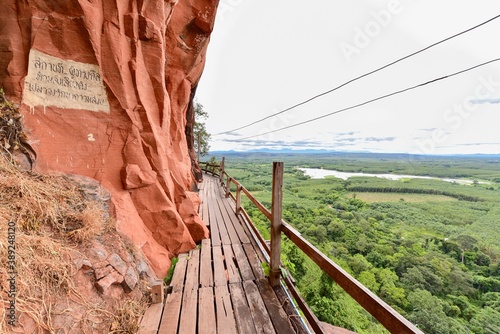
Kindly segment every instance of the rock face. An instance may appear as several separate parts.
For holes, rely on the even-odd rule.
[[[30,140],[27,144],[36,154],[35,169],[42,172],[53,171],[83,175],[96,179],[111,193],[117,229],[143,251],[158,277],[163,277],[169,268],[171,256],[195,247],[196,242],[208,236],[208,231],[197,214],[198,199],[190,191],[194,181],[191,145],[192,99],[204,65],[205,54],[215,15],[218,0],[24,0],[3,0],[0,15],[0,83],[8,97],[21,105],[21,110]],[[121,284],[127,284],[128,276],[116,270],[125,279]]]

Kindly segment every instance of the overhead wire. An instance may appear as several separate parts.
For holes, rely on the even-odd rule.
[[[361,103],[332,112],[294,124],[277,129],[255,135],[249,136],[243,138],[232,140],[238,142],[265,135],[273,133],[287,129],[295,127],[322,119],[343,112],[366,105],[380,100],[412,90],[437,82],[446,79],[471,71],[475,69],[495,62],[500,61],[500,58],[497,58],[453,73],[416,85],[374,98]]]
[[[430,49],[438,45],[474,30],[495,20],[500,18],[500,14],[499,14],[481,23],[446,38],[432,44],[424,48],[407,55],[371,71],[356,77],[333,88],[322,93],[316,95],[292,106],[275,113],[269,115],[247,124],[231,130],[218,133],[212,136],[216,136],[231,133],[251,126],[291,110],[308,103],[318,98],[331,93],[349,84],[387,68],[407,59]]]

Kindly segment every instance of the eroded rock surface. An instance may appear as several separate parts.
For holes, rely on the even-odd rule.
[[[37,156],[35,168],[40,171],[58,171],[88,176],[98,181],[110,191],[118,231],[132,240],[144,252],[158,278],[166,275],[172,255],[192,249],[196,242],[208,236],[208,231],[197,214],[197,198],[189,192],[193,183],[192,162],[194,155],[189,144],[192,122],[192,98],[203,68],[207,43],[212,32],[217,0],[192,0],[188,1],[166,0],[3,0],[0,15],[0,82],[8,97],[20,104],[31,145]],[[121,265],[114,266],[109,280],[126,288],[136,279]]]

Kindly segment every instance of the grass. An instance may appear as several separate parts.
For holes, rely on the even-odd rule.
[[[448,196],[439,195],[421,194],[413,194],[391,193],[364,192],[363,192],[357,193],[351,193],[346,196],[352,198],[356,198],[368,203],[396,202],[402,201],[410,203],[435,202],[454,202],[459,200]]]
[[[143,314],[149,302],[145,298],[139,301],[132,299],[128,299],[120,305],[117,305],[116,310],[113,321],[110,328],[109,334],[124,334],[135,333],[139,330],[140,322],[140,317],[138,316]]]
[[[0,235],[7,236],[7,222],[16,222],[15,248],[17,269],[18,274],[16,278],[17,290],[16,307],[18,311],[27,315],[35,321],[39,328],[43,328],[49,332],[54,330],[50,320],[59,298],[71,295],[82,304],[88,303],[77,292],[72,277],[77,271],[72,259],[79,255],[79,245],[88,241],[100,233],[106,224],[104,211],[98,204],[86,201],[81,193],[61,177],[54,177],[31,173],[20,172],[4,155],[0,155],[0,228]],[[5,282],[9,276],[7,260],[8,244],[0,241],[0,281]],[[0,332],[7,332],[3,307],[0,311]],[[5,290],[0,293],[1,302],[5,305],[9,299]]]
[[[175,269],[175,267],[178,261],[178,257],[173,257],[171,261],[171,266],[168,271],[167,275],[164,279],[165,284],[169,285],[173,277]]]
[[[82,315],[80,326],[83,332],[90,332],[94,325],[111,325],[112,333],[136,333],[139,319],[145,309],[145,302],[132,299],[120,300],[120,305],[106,305],[100,301],[90,300],[80,294],[74,279],[77,269],[75,259],[85,257],[81,252],[87,249],[90,243],[104,233],[111,233],[114,228],[102,203],[88,200],[76,183],[63,176],[53,176],[19,170],[12,155],[15,150],[23,151],[23,143],[26,138],[21,126],[21,117],[14,105],[6,101],[0,89],[0,263],[0,281],[3,288],[0,292],[0,333],[10,332],[10,327],[7,323],[7,307],[12,297],[8,295],[9,288],[4,285],[11,276],[9,265],[9,247],[15,242],[16,297],[16,310],[18,316],[28,317],[36,324],[37,332],[57,333],[60,329],[54,322],[54,317],[71,311],[63,309],[66,300],[70,300],[78,305]],[[15,222],[15,239],[8,242],[8,222]]]

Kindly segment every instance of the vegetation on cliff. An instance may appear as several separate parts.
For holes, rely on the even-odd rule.
[[[208,132],[204,121],[209,117],[208,113],[204,109],[203,105],[195,100],[194,104],[195,120],[193,127],[195,144],[194,142],[194,148],[197,153],[199,152],[200,156],[203,156],[207,155],[210,149],[210,145],[209,143],[211,136]]]

